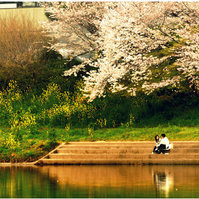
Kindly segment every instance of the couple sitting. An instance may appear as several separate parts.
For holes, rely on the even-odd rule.
[[[156,146],[155,146],[153,151],[152,154],[155,153],[159,154],[167,152],[171,151],[170,150],[170,148],[169,141],[165,134],[161,134],[161,140],[157,134],[155,137]]]

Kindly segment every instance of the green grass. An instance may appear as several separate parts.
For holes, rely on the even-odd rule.
[[[55,129],[55,131],[57,138],[56,138],[58,142],[65,141],[91,141],[89,140],[98,141],[123,141],[127,140],[136,141],[154,141],[154,137],[156,134],[160,135],[163,133],[165,133],[167,137],[171,140],[175,141],[180,140],[186,141],[187,140],[198,140],[199,142],[199,127],[186,127],[170,126],[166,127],[158,126],[159,127],[147,128],[135,128],[131,127],[129,128],[124,127],[114,128],[110,128],[98,129],[94,131],[93,139],[90,138],[88,131],[86,128],[80,129],[71,129],[66,133],[64,129],[58,128]],[[46,128],[45,130],[41,130],[41,134],[45,137],[44,135],[46,134]],[[49,128],[48,131],[50,130]]]
[[[19,141],[15,141],[14,137],[10,132],[9,128],[1,127],[0,128],[0,162],[19,162],[30,161],[34,161],[43,156],[56,147],[58,143],[56,142],[52,142],[49,137],[50,136],[45,136],[41,134],[33,135],[27,133],[21,132],[23,134],[22,138],[23,139]]]
[[[168,127],[163,127],[143,128],[124,128],[120,127],[120,128],[105,129],[101,129],[94,131],[94,134],[93,139],[96,140],[103,140],[108,141],[115,140],[117,141],[122,140],[143,141],[153,141],[156,134],[160,135],[163,133],[165,133],[169,139],[174,141],[175,140],[199,140],[199,127],[184,127],[170,126]],[[72,141],[88,140],[90,139],[88,135],[87,129],[76,129],[69,131],[70,139]]]

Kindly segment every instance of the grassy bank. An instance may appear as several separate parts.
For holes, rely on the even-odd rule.
[[[89,104],[81,91],[71,92],[63,92],[59,86],[53,83],[49,84],[47,88],[43,89],[41,93],[37,94],[30,90],[24,92],[20,89],[15,81],[11,81],[6,89],[0,91],[0,162],[11,162],[34,161],[46,154],[61,142],[76,141],[96,141],[100,140],[109,141],[130,140],[135,141],[154,140],[154,136],[157,134],[165,133],[170,140],[199,140],[199,105],[198,98],[188,93],[179,93],[179,95],[159,97],[141,95],[137,97],[129,97],[117,95],[109,95],[105,98],[98,98]]]
[[[182,127],[172,126],[164,127],[158,126],[160,127],[146,128],[128,128],[124,127],[114,128],[110,128],[94,130],[93,135],[94,136],[89,136],[89,130],[84,128],[85,129],[71,129],[67,132],[63,129],[54,129],[55,132],[57,137],[56,138],[57,141],[119,141],[123,141],[127,140],[132,141],[154,141],[154,137],[156,134],[160,135],[164,132],[170,140],[177,141],[185,141],[192,140],[199,141],[199,127]],[[46,134],[46,130],[41,130],[42,134],[44,135]]]
[[[39,135],[27,135],[23,137],[23,141],[16,140],[14,135],[11,133],[9,128],[1,127],[0,128],[0,162],[22,162],[27,161],[31,162],[36,160],[46,154],[57,146],[58,143],[55,140],[51,139],[49,135],[45,136]]]
[[[49,128],[45,127],[38,129],[39,134],[35,135],[31,135],[24,137],[23,142],[13,143],[13,147],[10,143],[15,142],[14,140],[7,140],[10,139],[9,131],[5,128],[1,128],[1,133],[0,142],[1,140],[0,149],[0,162],[12,162],[33,161],[48,153],[52,149],[59,143],[63,142],[74,141],[153,141],[156,134],[160,135],[161,133],[165,133],[171,141],[199,141],[199,127],[187,127],[169,126],[165,127],[159,126],[158,127],[148,128],[149,127],[141,128],[124,127],[114,128],[109,128],[93,130],[89,135],[90,130],[86,128],[77,129]]]

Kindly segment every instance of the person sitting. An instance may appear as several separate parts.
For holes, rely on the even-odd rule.
[[[168,152],[170,151],[169,141],[165,134],[161,134],[161,139],[160,143],[158,147],[158,151],[157,152],[158,154]]]
[[[155,141],[156,145],[153,150],[152,154],[155,153],[159,152],[158,151],[158,148],[160,144],[161,140],[159,136],[157,134],[155,137]]]

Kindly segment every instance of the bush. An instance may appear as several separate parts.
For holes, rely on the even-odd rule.
[[[35,82],[35,77],[40,71],[40,66],[39,61],[42,56],[44,51],[44,47],[46,44],[46,38],[42,32],[38,25],[35,24],[24,16],[10,16],[7,18],[0,18],[0,33],[1,31],[0,38],[0,79],[1,85],[5,88],[9,81],[14,79],[19,82],[23,82],[28,81],[30,88]],[[21,88],[23,88],[23,84],[21,84]]]

